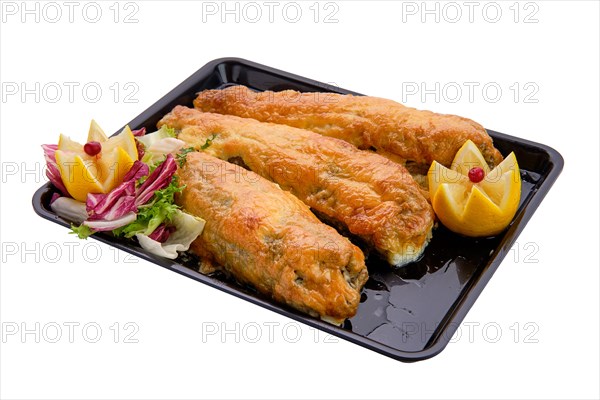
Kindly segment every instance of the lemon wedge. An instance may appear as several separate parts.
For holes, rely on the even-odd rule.
[[[433,208],[440,221],[449,229],[457,233],[474,237],[492,236],[500,233],[510,224],[519,206],[521,190],[521,183],[519,167],[514,153],[510,153],[503,162],[491,170],[485,161],[476,145],[469,140],[461,148],[457,153],[450,169],[434,161],[429,169],[428,176],[429,189]],[[476,179],[477,175],[483,179]]]
[[[89,160],[86,161],[82,156],[75,153],[71,153],[61,150],[57,150],[55,154],[57,164],[61,177],[62,181],[70,195],[76,200],[85,202],[88,193],[106,193],[105,186],[97,179],[97,169],[93,162]]]
[[[103,186],[110,189],[107,192],[111,190],[123,181],[123,179],[126,174],[131,168],[135,160],[121,147],[118,147],[113,149],[110,153],[104,153],[97,163],[98,165],[98,178],[103,182]]]
[[[137,148],[134,136],[130,128],[127,125],[120,134],[110,138],[102,144],[102,152],[109,152],[113,151],[116,147],[122,147],[132,160],[137,160]]]
[[[490,172],[489,167],[478,148],[471,140],[467,140],[459,150],[458,150],[452,163],[450,169],[458,172],[466,176],[472,168],[479,167],[483,169],[486,175]]]
[[[83,145],[62,134],[60,134],[58,144],[58,150],[64,151],[68,152],[83,153]]]
[[[108,138],[102,129],[97,123],[96,121],[92,119],[88,133],[88,137],[87,140],[88,142],[95,141],[101,143],[102,143],[108,140]]]
[[[92,120],[88,136],[88,142],[94,141],[101,143],[101,152],[93,156],[86,154],[83,145],[62,134],[59,136],[58,148],[55,154],[57,165],[66,189],[74,199],[85,202],[88,193],[108,193],[122,182],[124,177],[138,157],[137,146],[132,132],[128,126],[119,134],[108,139],[104,132],[96,122]]]

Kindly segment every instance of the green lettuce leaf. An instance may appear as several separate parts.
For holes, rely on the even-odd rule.
[[[86,225],[82,224],[78,226],[77,225],[71,224],[71,232],[68,233],[71,234],[75,234],[77,235],[79,239],[86,239],[91,235],[94,233],[90,227]]]
[[[156,228],[164,222],[171,223],[175,214],[180,208],[175,204],[174,199],[175,194],[181,192],[185,186],[178,186],[178,181],[176,176],[174,176],[169,186],[155,192],[152,200],[148,203],[139,207],[138,214],[136,220],[131,223],[113,231],[116,236],[122,236],[130,238],[138,234],[150,235]]]
[[[194,240],[200,235],[204,228],[206,222],[202,219],[191,215],[177,209],[173,217],[173,225],[176,229],[163,244],[156,241],[143,234],[135,234],[142,248],[153,254],[171,259],[178,258],[178,252],[187,251]]]
[[[175,129],[167,127],[165,124],[159,130],[142,136],[136,137],[136,139],[144,145],[146,149],[150,148],[152,145],[162,139],[171,137],[172,138],[176,138],[176,133]]]

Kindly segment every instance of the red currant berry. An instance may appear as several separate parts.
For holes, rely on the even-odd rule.
[[[478,167],[473,167],[475,168],[470,169],[468,173],[468,176],[471,182],[476,183],[477,183],[481,182],[484,178],[484,171],[482,168]]]
[[[102,149],[102,147],[100,143],[96,141],[93,141],[89,142],[84,145],[84,152],[90,156],[94,156],[100,153]]]

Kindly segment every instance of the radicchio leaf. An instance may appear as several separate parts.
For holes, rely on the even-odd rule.
[[[71,197],[63,183],[61,177],[60,172],[57,165],[55,155],[56,150],[58,149],[58,145],[53,144],[51,145],[46,144],[42,146],[46,163],[46,175],[52,184],[65,196]]]
[[[86,207],[91,221],[98,220],[115,220],[131,212],[137,212],[137,207],[135,199],[135,186],[138,179],[148,174],[148,166],[140,161],[135,161],[131,168],[125,176],[122,183],[107,194],[88,194],[86,201]]]
[[[50,203],[48,204],[52,205],[57,199],[61,197],[61,195],[60,194],[55,192],[54,194],[53,192],[52,198],[51,196]]]
[[[144,136],[146,133],[146,129],[147,128],[143,127],[137,130],[132,130],[132,132],[133,136],[137,137]]]
[[[172,154],[168,154],[164,162],[160,164],[136,191],[136,205],[140,206],[148,202],[153,195],[155,191],[163,189],[170,184],[173,176],[177,169],[177,166],[174,158]]]
[[[124,177],[123,179],[124,181],[133,180],[137,180],[141,178],[142,177],[147,175],[149,171],[149,169],[148,165],[138,160],[136,160],[130,169]]]
[[[142,159],[145,153],[145,146],[140,141],[136,140],[135,141],[138,154],[138,160]],[[134,137],[141,137],[145,135],[146,133],[146,129],[147,128],[143,127],[140,129],[136,130],[132,130],[132,133]]]
[[[171,234],[171,233],[175,231],[175,227],[171,226],[168,227],[164,224],[162,224],[154,230],[148,237],[158,242],[162,243],[166,242]]]

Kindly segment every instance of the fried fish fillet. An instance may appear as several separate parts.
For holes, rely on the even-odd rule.
[[[266,122],[277,123],[314,131],[323,135],[342,139],[362,149],[374,149],[393,160],[405,163],[416,170],[425,171],[434,160],[449,167],[457,151],[469,139],[476,143],[491,168],[503,160],[498,150],[494,148],[492,139],[481,125],[469,119],[454,115],[442,114],[407,107],[394,101],[376,97],[345,95],[330,93],[302,93],[291,90],[277,92],[267,91],[257,93],[244,86],[233,86],[222,90],[207,90],[200,92],[194,102],[194,106],[201,111],[234,115]]]
[[[391,265],[400,266],[415,260],[422,252],[431,237],[434,215],[432,208],[420,191],[419,187],[404,167],[372,152],[365,152],[341,140],[320,135],[310,131],[233,116],[202,112],[178,105],[159,122],[159,126],[166,125],[180,131],[178,137],[186,143],[224,160],[237,160],[259,175],[280,185],[283,189],[288,190],[329,221],[339,224],[377,250]]]
[[[180,182],[186,186],[177,201],[187,211],[206,220],[204,231],[191,246],[192,251],[207,258],[204,262],[215,262],[238,281],[251,285],[260,292],[303,312],[337,323],[355,315],[360,299],[360,290],[368,278],[362,252],[334,229],[320,222],[302,202],[276,185],[245,169],[210,156],[202,152],[194,152],[187,155],[185,164],[178,171]]]

